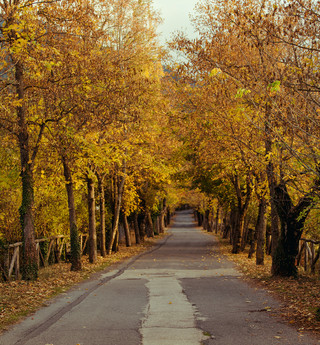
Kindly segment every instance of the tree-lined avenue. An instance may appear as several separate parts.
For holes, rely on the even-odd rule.
[[[318,341],[300,333],[274,316],[272,312],[278,308],[278,303],[264,291],[249,287],[227,259],[219,255],[218,243],[213,236],[203,232],[195,225],[191,211],[181,211],[176,213],[169,235],[148,252],[96,275],[88,281],[75,287],[0,337],[0,345],[41,345],[45,344],[62,345],[124,345],[181,345],[209,345],[244,344],[265,345],[290,344],[317,345]]]

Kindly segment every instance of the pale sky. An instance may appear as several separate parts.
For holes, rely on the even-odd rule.
[[[161,16],[164,20],[163,24],[159,28],[159,32],[162,32],[162,41],[164,42],[170,39],[172,32],[179,30],[181,30],[188,33],[189,37],[192,35],[193,29],[189,18],[189,14],[194,12],[195,5],[197,4],[198,0],[153,0],[154,8],[161,11]]]

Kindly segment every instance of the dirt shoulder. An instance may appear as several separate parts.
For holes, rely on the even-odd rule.
[[[320,334],[320,319],[316,312],[320,305],[320,279],[319,275],[307,275],[301,270],[297,279],[291,278],[273,277],[271,274],[271,256],[265,256],[265,263],[262,267],[255,264],[255,258],[248,259],[248,251],[238,254],[231,254],[231,246],[227,240],[223,239],[218,235],[221,253],[226,256],[235,263],[238,269],[244,274],[243,279],[255,286],[264,288],[276,298],[280,301],[281,307],[279,313],[284,318],[301,332],[307,331],[312,333],[318,337]]]

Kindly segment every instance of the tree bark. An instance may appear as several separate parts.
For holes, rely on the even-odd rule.
[[[99,196],[100,214],[100,253],[102,257],[106,257],[106,223],[105,225],[106,220],[105,201],[105,194],[103,182],[103,179],[97,173],[98,183]]]
[[[207,208],[204,215],[203,228],[204,230],[209,231],[209,220],[210,210],[208,209]]]
[[[304,224],[313,202],[313,199],[311,193],[306,195],[300,199],[296,206],[294,206],[288,192],[284,181],[281,181],[279,185],[275,189],[275,194],[276,198],[275,201],[278,213],[281,223],[281,232],[277,247],[273,258],[272,267],[272,274],[278,276],[297,276],[297,269],[295,265],[295,259],[299,250],[299,243],[303,230]]]
[[[71,263],[71,271],[76,271],[81,270],[82,266],[81,261],[81,252],[79,236],[76,220],[75,205],[73,189],[73,184],[71,171],[66,157],[63,154],[61,157],[63,165],[65,178],[68,201],[69,216],[70,232],[71,257],[70,259]]]
[[[126,245],[127,247],[131,247],[132,244],[131,243],[130,230],[127,217],[124,213],[123,216],[123,222],[125,234]]]
[[[160,217],[160,233],[164,233],[165,231],[165,221],[166,209],[167,211],[166,206],[166,198],[164,198],[163,201]]]
[[[138,219],[138,214],[136,210],[134,213],[134,227],[136,242],[136,244],[140,244],[141,243],[140,234]]]
[[[265,198],[261,197],[259,204],[259,210],[257,222],[256,227],[257,245],[256,254],[256,264],[259,265],[264,265],[265,242],[266,226],[266,217],[267,203]]]
[[[21,173],[22,191],[22,202],[19,210],[23,241],[23,251],[22,274],[22,278],[25,280],[35,280],[38,276],[38,263],[36,251],[35,234],[33,218],[34,194],[33,167],[33,162],[31,162],[28,129],[26,119],[26,111],[23,102],[25,96],[24,93],[24,77],[23,66],[19,61],[14,61],[15,65],[15,77],[17,98],[23,103],[16,107],[18,121],[18,140],[20,152]]]
[[[251,195],[251,191],[250,184],[249,175],[247,175],[246,180],[246,191],[244,195],[241,189],[240,183],[237,175],[234,175],[231,179],[235,189],[237,197],[237,207],[236,218],[233,230],[233,244],[232,253],[236,254],[240,252],[244,227],[244,222],[246,213],[248,208]],[[244,202],[243,200],[244,197]]]
[[[150,237],[154,237],[153,221],[152,220],[151,212],[150,210],[146,210],[146,218],[147,236]]]
[[[88,215],[89,223],[88,221],[89,229],[89,262],[94,264],[97,260],[97,236],[96,231],[95,200],[95,196],[94,183],[92,178],[90,178],[87,174],[87,178],[88,198]]]
[[[120,212],[122,200],[123,191],[125,182],[126,167],[126,163],[124,160],[123,164],[122,175],[119,177],[117,177],[117,181],[116,185],[117,189],[117,193],[115,193],[115,202],[114,219],[111,233],[110,238],[108,245],[107,253],[110,255],[112,252],[113,245],[115,241],[118,231]]]
[[[217,235],[218,231],[219,223],[219,219],[220,207],[218,203],[216,211],[215,224],[215,232]]]
[[[276,197],[275,194],[276,183],[276,179],[274,171],[274,166],[270,157],[266,168],[266,172],[268,181],[270,197],[271,213],[271,239],[272,237],[271,244],[271,253],[273,259],[276,249],[278,245],[279,235],[279,219],[275,202]],[[265,124],[265,131],[266,135],[265,140],[265,150],[266,156],[270,155],[272,151],[272,140],[270,124],[271,118],[271,107],[267,103],[265,114],[266,119]]]

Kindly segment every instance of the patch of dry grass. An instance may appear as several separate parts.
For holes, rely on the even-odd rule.
[[[271,265],[272,261],[270,256],[266,256],[264,265],[257,266],[255,263],[255,258],[248,259],[248,250],[239,254],[231,254],[231,246],[228,241],[219,237],[221,254],[225,255],[235,263],[237,267],[244,275],[244,279],[250,283],[256,285],[265,289],[272,293],[281,303],[280,313],[289,323],[294,325],[301,331],[310,331],[320,336],[320,321],[315,310],[320,307],[320,277],[317,275],[308,275],[300,269],[298,279],[279,277],[273,277],[271,274]]]
[[[24,317],[32,313],[45,303],[49,299],[66,290],[77,283],[87,278],[93,273],[103,269],[115,263],[120,262],[128,258],[139,254],[145,251],[155,244],[159,236],[154,239],[148,239],[142,244],[138,246],[134,245],[130,247],[121,246],[119,252],[113,254],[104,258],[100,256],[95,264],[90,264],[86,255],[82,259],[83,267],[82,271],[76,272],[70,272],[70,263],[59,263],[39,270],[39,278],[33,282],[22,281],[0,282],[0,333],[6,329],[10,325],[19,321]]]

